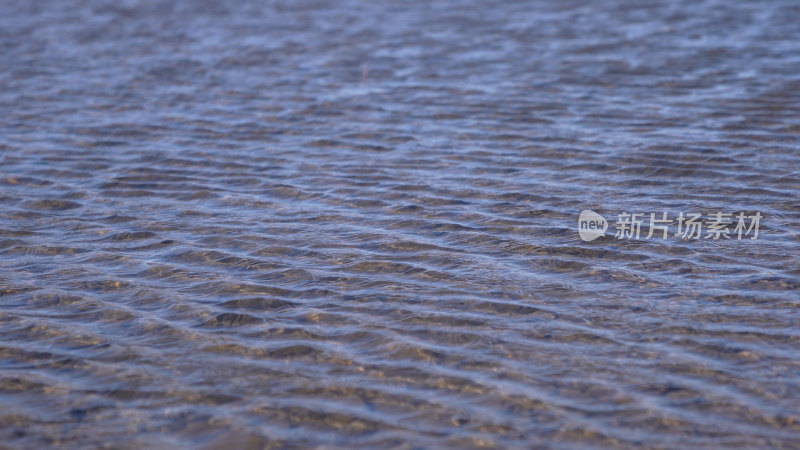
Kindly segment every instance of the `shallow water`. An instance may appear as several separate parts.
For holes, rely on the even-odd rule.
[[[68,2],[2,2],[0,45],[0,443],[16,446],[143,446],[525,447],[537,445],[631,447],[800,446],[800,77],[800,6],[795,2],[660,1],[550,2],[234,2]],[[579,239],[576,219],[587,208],[613,220],[621,212],[758,212],[763,215],[758,240],[615,239],[613,233],[590,243]]]

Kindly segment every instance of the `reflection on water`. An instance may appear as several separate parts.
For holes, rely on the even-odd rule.
[[[550,2],[187,2],[3,2],[0,33],[0,437],[7,445],[216,446],[478,447],[573,446],[759,447],[799,445],[800,439],[800,265],[800,80],[800,6],[795,2],[658,1]],[[757,212],[764,215],[758,240],[580,240],[577,215],[586,208],[610,218],[621,212]]]

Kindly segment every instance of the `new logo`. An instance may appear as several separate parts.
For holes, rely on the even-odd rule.
[[[587,242],[592,241],[604,235],[608,227],[607,221],[599,214],[590,210],[584,210],[580,213],[579,220],[579,235],[582,240]]]

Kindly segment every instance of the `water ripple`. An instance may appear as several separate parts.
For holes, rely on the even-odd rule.
[[[800,440],[800,301],[800,174],[799,6],[792,2],[551,2],[319,2],[94,2],[4,3],[0,38],[0,439],[11,446],[128,447],[500,447],[795,447]],[[622,212],[760,212],[764,215],[758,240],[579,240],[575,222],[583,208],[611,217]]]

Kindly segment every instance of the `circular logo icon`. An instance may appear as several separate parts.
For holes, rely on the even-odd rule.
[[[580,212],[579,221],[579,235],[582,240],[587,242],[592,241],[604,235],[608,227],[607,221],[599,214],[590,210],[584,210]]]

